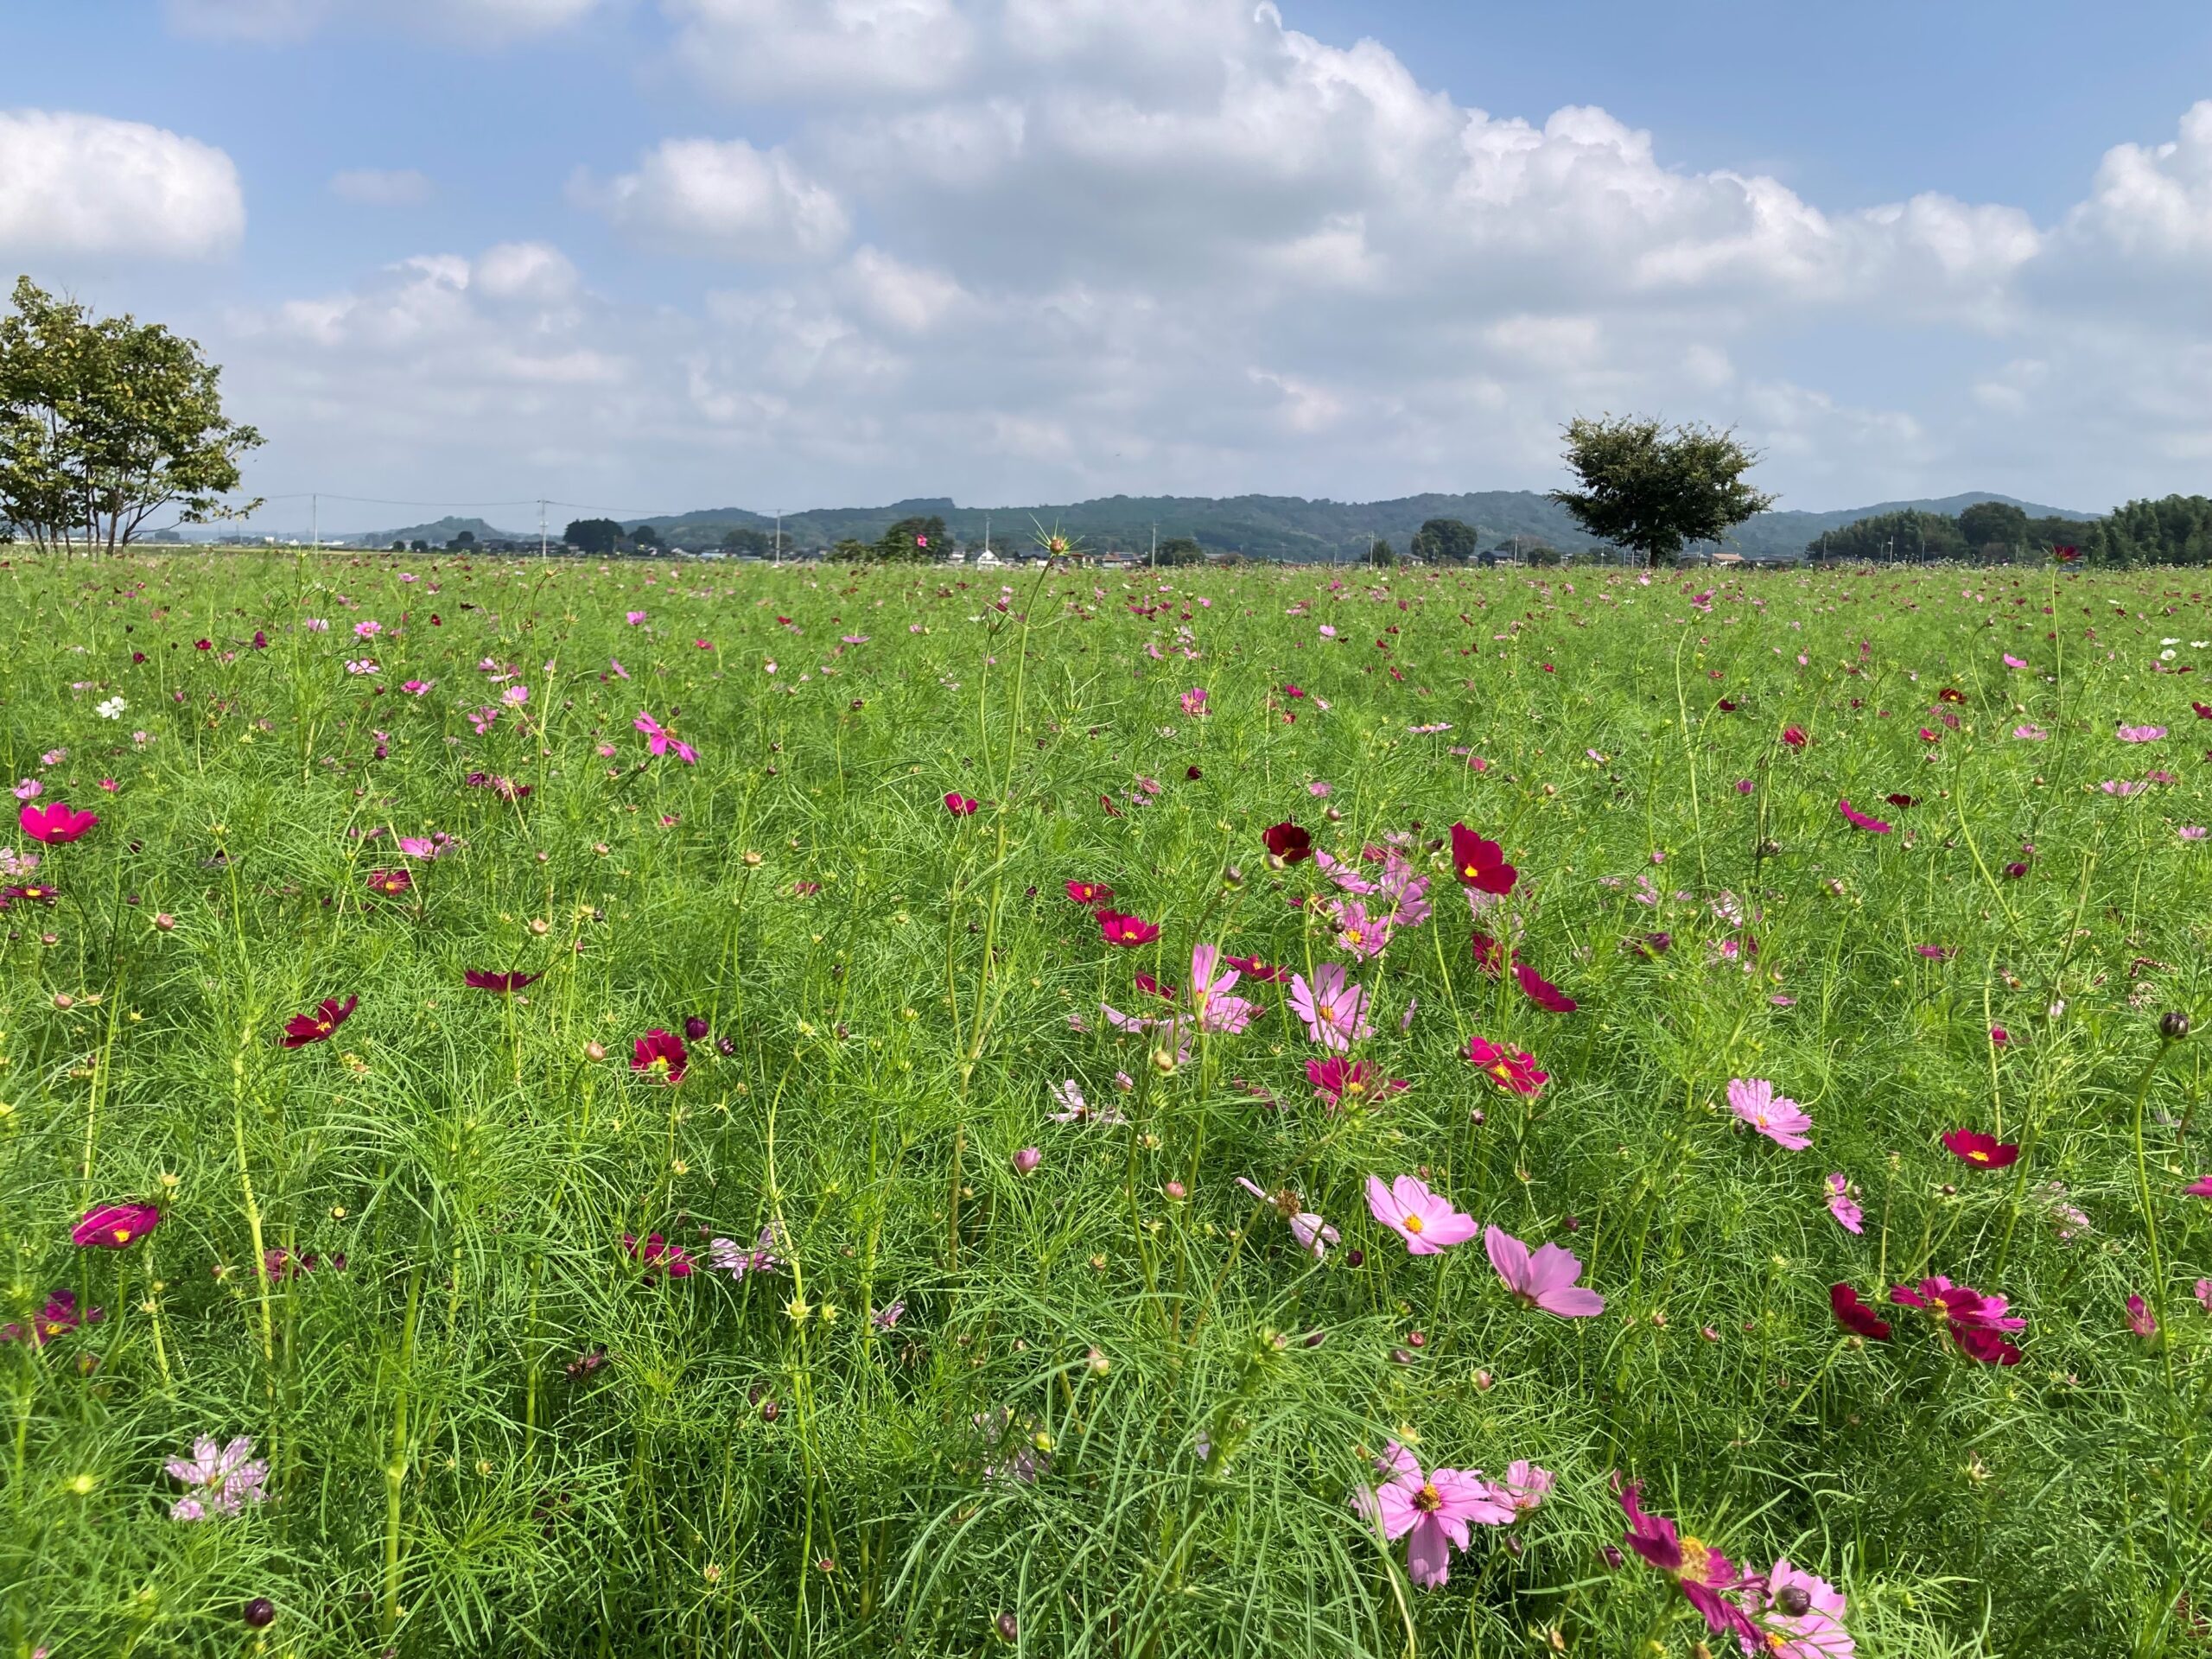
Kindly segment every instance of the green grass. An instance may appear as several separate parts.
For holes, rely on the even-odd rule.
[[[9,564],[0,620],[5,771],[102,818],[38,868],[62,895],[0,916],[0,1232],[9,1319],[67,1287],[104,1320],[1,1350],[0,1651],[161,1655],[1690,1654],[1704,1626],[1663,1576],[1627,1557],[1611,1477],[1738,1561],[1788,1557],[1836,1584],[1862,1656],[2148,1656],[2204,1650],[2185,1595],[2212,1604],[2209,1245],[2202,1039],[2161,1043],[2161,1013],[2202,1010],[2212,852],[2175,834],[2212,817],[2186,665],[2212,669],[2212,618],[2184,574],[1825,573],[1705,582],[1612,573],[1067,573],[461,563],[438,557]],[[1143,1006],[1138,969],[1182,986],[1198,941],[1300,966],[1341,957],[1324,922],[1288,901],[1329,887],[1313,863],[1271,869],[1259,832],[1294,817],[1337,855],[1410,833],[1436,913],[1364,970],[1378,1014],[1365,1053],[1410,1089],[1332,1114],[1304,1082],[1313,1045],[1271,986],[1262,1018],[1166,1068],[1098,1013]],[[1394,1436],[1433,1465],[1553,1470],[1550,1500],[1510,1530],[1480,1526],[1442,1589],[1419,1590],[1349,1501]],[[1475,1243],[1420,1259],[1367,1213],[1364,1179],[1419,1171],[1478,1220],[1574,1249],[1606,1311],[1570,1322],[1515,1306]],[[2006,1296],[2027,1321],[2017,1367],[1976,1365],[1901,1308],[1889,1344],[1840,1343],[1828,1286],[1885,1292],[1933,1272]],[[1581,1006],[1554,1015],[1476,967],[1460,892],[1427,846],[1459,820],[1505,844],[1520,950]],[[269,1501],[188,1523],[162,1464],[200,1434],[254,1437]],[[1764,1077],[1814,1117],[1812,1149],[1794,1153],[1734,1128],[1725,1088]],[[1162,932],[1144,951],[1109,950],[1062,883],[1098,880]],[[1532,1051],[1552,1080],[1534,1101],[1496,1091],[1461,1057],[1473,1033]],[[1318,1265],[1236,1178],[1299,1190],[1343,1238]],[[124,1251],[71,1246],[83,1211],[158,1200],[161,1226]],[[705,1020],[677,1087],[631,1072],[632,1042]],[[786,1266],[739,1280],[709,1268],[707,1241],[768,1228]],[[349,994],[360,1007],[329,1042],[281,1049],[286,1019]],[[2017,1166],[1978,1173],[1937,1140],[1964,1125],[2021,1145]],[[1052,1124],[1047,1088],[1069,1077],[1127,1124]],[[479,734],[489,659],[514,665],[530,701]],[[659,1232],[700,1270],[649,1277],[623,1240]],[[1858,1184],[1866,1232],[1848,1236],[1823,1207],[1831,1170]],[[646,754],[640,709],[698,747],[697,766]],[[513,1000],[463,986],[467,969],[541,973]],[[392,842],[436,830],[460,845],[423,865]],[[255,1243],[319,1264],[295,1278],[259,1270]],[[2097,787],[2158,766],[2177,777],[2126,798]],[[413,892],[372,895],[370,872],[413,863]],[[1842,797],[1897,825],[1874,836],[1841,820]],[[2162,1319],[2155,1341],[2129,1331],[2132,1292]]]

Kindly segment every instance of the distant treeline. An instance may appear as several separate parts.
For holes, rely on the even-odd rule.
[[[2095,520],[2030,516],[2016,505],[2000,500],[1975,503],[1955,516],[1910,510],[1872,515],[1814,539],[1804,549],[1807,557],[1875,562],[1968,561],[2001,563],[2046,559],[2055,546],[2078,548],[2084,565],[2212,564],[2212,497],[2173,495],[2131,502]]]

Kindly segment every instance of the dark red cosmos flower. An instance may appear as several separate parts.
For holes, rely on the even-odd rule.
[[[1916,798],[1908,794],[1894,791],[1885,798],[1887,804],[1896,808],[1902,809],[1910,808],[1917,804]]]
[[[56,801],[42,808],[26,803],[19,812],[19,823],[24,834],[44,844],[65,844],[75,842],[100,822],[95,814],[73,810],[65,802]]]
[[[671,1278],[689,1277],[694,1271],[694,1266],[682,1245],[669,1245],[662,1234],[649,1235],[642,1243],[633,1235],[625,1234],[625,1247],[630,1255],[645,1266],[649,1274],[659,1273]]]
[[[146,1204],[122,1203],[98,1206],[86,1212],[73,1230],[71,1241],[77,1246],[121,1249],[152,1231],[162,1219],[157,1207]]]
[[[1732,713],[1737,710],[1738,704],[1732,699],[1723,698],[1718,701],[1716,707],[1720,712]]]
[[[1065,891],[1070,899],[1088,908],[1096,908],[1111,900],[1114,896],[1114,890],[1103,884],[1071,880],[1065,884]]]
[[[1270,965],[1262,958],[1226,956],[1224,961],[1247,976],[1259,982],[1283,982],[1292,976],[1292,969],[1286,966]]]
[[[1793,725],[1786,727],[1782,735],[1782,740],[1787,746],[1799,749],[1805,747],[1809,741],[1806,733],[1801,728]]]
[[[1454,876],[1465,886],[1502,896],[1511,893],[1517,875],[1516,868],[1505,861],[1500,844],[1486,839],[1457,822],[1450,828]]]
[[[48,884],[31,883],[11,885],[0,891],[0,910],[4,910],[10,902],[19,900],[52,905],[58,900],[58,890]]]
[[[686,1039],[694,1042],[703,1040],[709,1036],[711,1028],[709,1023],[704,1017],[695,1015],[687,1017],[683,1022],[683,1033]]]
[[[1179,995],[1176,988],[1160,982],[1150,974],[1140,972],[1135,976],[1135,982],[1141,990],[1167,1001],[1173,1001]]]
[[[2053,547],[2053,556],[2060,563],[2069,563],[2078,561],[2080,555],[2078,547],[2069,544],[2061,544]]]
[[[1203,774],[1201,768],[1197,766],[1193,765],[1186,768],[1186,779],[1192,781],[1198,781],[1202,779]]]
[[[371,892],[386,896],[396,896],[410,890],[414,884],[410,873],[404,868],[372,871],[366,885]]]
[[[1671,948],[1671,934],[1662,930],[1631,936],[1623,941],[1622,948],[1648,959],[1654,959]]]
[[[1105,943],[1121,946],[1134,947],[1150,943],[1159,937],[1160,928],[1135,916],[1102,908],[1096,913]]]
[[[211,651],[213,647],[211,639],[196,639],[194,643],[195,650],[202,652]]]
[[[1527,963],[1516,961],[1514,973],[1523,991],[1541,1007],[1554,1013],[1573,1013],[1579,1005]]]
[[[501,995],[510,994],[531,983],[541,976],[518,972],[493,972],[469,969],[464,972],[464,982],[468,988],[490,990]]]
[[[1294,822],[1285,821],[1263,830],[1262,839],[1269,855],[1288,867],[1310,859],[1313,855],[1310,833]]]
[[[336,998],[326,998],[310,1013],[294,1016],[286,1022],[282,1046],[290,1049],[327,1039],[356,1010],[359,997],[349,995],[341,1004]]]
[[[1960,704],[1967,701],[1965,694],[1955,688],[1946,686],[1938,691],[1939,701],[1948,703]]]
[[[1891,1325],[1862,1301],[1855,1289],[1848,1284],[1838,1283],[1832,1285],[1829,1294],[1833,1313],[1838,1322],[1849,1332],[1871,1340],[1888,1341],[1891,1333]]]
[[[12,1322],[0,1328],[0,1343],[25,1339],[40,1347],[82,1325],[99,1323],[105,1318],[105,1310],[95,1307],[80,1316],[76,1294],[68,1288],[56,1288],[28,1328]]]
[[[956,817],[963,817],[974,815],[978,810],[978,803],[975,798],[965,797],[956,791],[946,793],[943,801],[948,812]]]
[[[2017,1144],[2001,1143],[1990,1135],[1964,1128],[1956,1128],[1944,1133],[1941,1138],[1943,1145],[1961,1160],[1980,1168],[1999,1169],[2010,1166],[2018,1160],[2020,1150]]]
[[[632,1071],[655,1075],[671,1085],[682,1081],[688,1064],[688,1052],[682,1039],[661,1028],[653,1028],[634,1042]]]
[[[2192,701],[2191,707],[2199,719],[2212,719],[2212,706]]]
[[[1478,966],[1487,974],[1495,976],[1501,971],[1503,948],[1500,942],[1479,929],[1471,933],[1471,946]]]

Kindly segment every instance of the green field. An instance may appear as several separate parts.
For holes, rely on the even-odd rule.
[[[1788,1658],[2187,1655],[2212,1643],[2212,1237],[2201,1038],[2161,1016],[2203,1012],[2211,823],[2212,612],[2186,572],[1446,573],[976,571],[230,556],[9,563],[0,590],[6,778],[48,842],[11,833],[0,1014],[0,1247],[5,1247],[0,1652],[80,1655],[1682,1655],[1738,1651],[1732,1620]],[[1514,1297],[1491,1262],[1490,1230],[1571,1249],[1603,1312],[1562,1318]],[[1369,1179],[1424,1179],[1440,1201],[1412,1232],[1371,1211]],[[1469,899],[1452,825],[1494,840],[1517,879]],[[1224,982],[1199,1006],[1191,959],[1202,944],[1299,976]],[[1891,1296],[1939,1275],[1985,1294],[1948,1325]],[[1332,1107],[1308,1078],[1336,1029],[1366,1070]],[[1529,1057],[1549,1080],[1526,1094],[1468,1059],[1471,1039]],[[1690,1591],[1626,1539],[1631,1479]],[[1802,1106],[1764,1135],[1731,1109],[1732,1079]],[[1313,1028],[1292,1007],[1333,963],[1357,985]],[[1838,1323],[1839,1285],[1891,1327],[1871,1341]],[[1271,858],[1262,832],[1288,822],[1327,858]],[[1419,1468],[1373,1500],[1392,1445]],[[1105,926],[1067,883],[1112,888]]]

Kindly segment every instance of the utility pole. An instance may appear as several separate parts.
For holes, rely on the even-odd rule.
[[[548,538],[546,516],[547,500],[542,498],[538,501],[540,524],[541,558],[548,557]]]
[[[776,524],[774,543],[773,561],[774,566],[780,567],[780,524],[782,511],[779,507],[776,512]]]
[[[1156,569],[1157,540],[1157,525],[1156,522],[1151,526],[1151,545],[1148,558],[1148,569]]]
[[[311,544],[319,546],[319,498],[317,494],[311,493]]]

